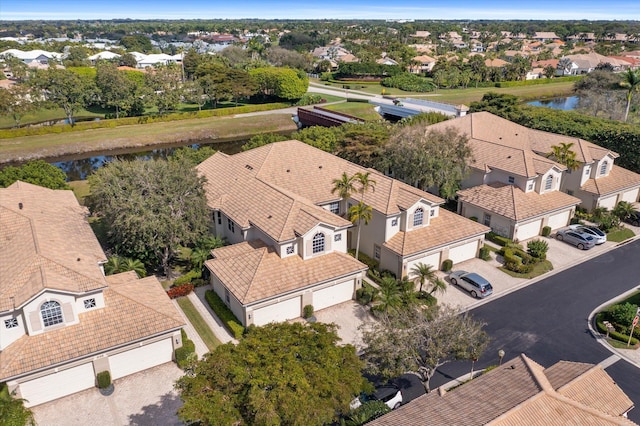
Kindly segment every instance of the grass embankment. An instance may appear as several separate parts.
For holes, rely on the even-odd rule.
[[[511,271],[503,267],[498,268],[505,273],[513,277],[519,278],[523,278],[528,279],[536,277],[552,270],[553,270],[553,266],[551,262],[547,260],[545,260],[536,264],[531,272],[527,273],[519,273]]]
[[[621,228],[616,230],[612,231],[607,234],[607,241],[617,242],[621,242],[626,240],[635,236],[635,233],[631,229],[625,228]]]
[[[291,113],[269,113],[271,114],[234,117],[217,117],[145,124],[130,125],[113,128],[94,129],[76,132],[21,137],[0,140],[0,164],[4,162],[21,161],[43,158],[50,158],[73,154],[96,152],[120,148],[145,147],[156,145],[195,141],[205,139],[217,139],[224,140],[248,138],[256,134],[292,131],[296,130],[296,125],[291,119]]]
[[[360,102],[346,102],[344,103],[335,104],[324,106],[323,108],[351,115],[362,119],[366,121],[372,121],[381,120],[381,115],[374,110],[375,106],[371,104]]]
[[[176,301],[186,316],[209,350],[212,351],[218,346],[222,344],[215,336],[193,304],[187,297],[179,297]]]

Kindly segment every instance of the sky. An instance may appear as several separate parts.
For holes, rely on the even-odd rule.
[[[640,0],[536,0],[532,1],[514,0],[280,0],[185,0],[0,0],[0,20],[123,19],[233,19],[250,18],[273,19],[486,19],[508,19],[611,20],[640,20]]]

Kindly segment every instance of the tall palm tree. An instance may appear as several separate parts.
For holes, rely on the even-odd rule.
[[[373,307],[373,311],[384,314],[388,314],[396,312],[402,306],[402,299],[400,290],[396,279],[390,276],[386,276],[381,279],[380,286],[380,290],[377,295],[377,299]]]
[[[362,225],[362,221],[366,226],[371,221],[372,217],[372,207],[365,204],[361,200],[359,203],[351,207],[348,212],[351,222],[358,225],[357,239],[356,248],[355,258],[358,259],[359,253],[360,238]]]
[[[559,163],[564,165],[570,170],[577,170],[580,166],[580,162],[576,158],[576,152],[572,150],[574,143],[565,143],[563,142],[559,145],[555,145],[551,147],[552,151],[546,155],[548,158],[552,158]]]
[[[620,84],[620,86],[627,88],[626,101],[626,105],[624,119],[625,123],[627,121],[628,115],[630,108],[631,103],[634,93],[640,89],[640,70],[633,71],[629,68],[626,73],[622,74],[622,81]]]
[[[624,201],[620,201],[614,208],[612,211],[613,215],[617,217],[623,221],[628,219],[637,212],[634,207],[631,203]]]
[[[438,294],[443,294],[447,291],[447,287],[446,282],[441,279],[436,277],[436,279],[432,281],[430,281],[430,289],[428,294],[431,296],[431,295]]]
[[[370,177],[371,173],[369,172],[359,172],[354,175],[354,178],[361,187],[357,190],[361,195],[361,202],[365,203],[364,202],[365,198],[365,193],[369,190],[375,192],[376,181]]]
[[[420,262],[411,269],[411,273],[415,275],[415,280],[419,282],[419,291],[422,292],[424,284],[427,282],[431,282],[437,279],[436,271],[434,270],[432,265],[425,265],[424,263]]]
[[[338,179],[333,179],[332,183],[333,187],[331,192],[334,194],[337,192],[341,199],[348,200],[353,193],[356,192],[355,183],[354,185],[355,176],[348,176],[346,172],[343,172],[342,176]]]

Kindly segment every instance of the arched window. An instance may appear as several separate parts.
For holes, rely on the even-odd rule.
[[[318,233],[314,235],[312,245],[312,250],[313,254],[320,253],[324,251],[325,247],[325,238],[324,234],[320,233]]]
[[[550,190],[552,189],[553,181],[553,175],[548,175],[546,179],[545,186],[545,190]]]
[[[423,223],[424,212],[422,208],[419,208],[414,211],[413,225],[414,227],[422,225]]]
[[[62,312],[61,307],[59,303],[55,301],[50,301],[43,303],[40,309],[43,322],[45,327],[55,325],[63,322]]]

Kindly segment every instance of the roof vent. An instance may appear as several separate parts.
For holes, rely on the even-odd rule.
[[[81,261],[81,258],[78,257],[77,260],[78,262]]]
[[[272,215],[270,215],[269,214],[268,219],[271,219],[272,217]]]
[[[245,168],[247,168],[249,170],[253,170],[253,167],[251,165],[247,164],[246,166],[245,164]]]
[[[499,140],[502,140],[502,137],[499,137]]]
[[[509,156],[507,156],[508,159],[512,158],[510,154]]]
[[[21,202],[19,202],[18,206],[21,211],[23,208],[23,203]]]
[[[518,136],[518,133],[515,133],[515,136]]]
[[[510,367],[513,371],[514,369],[515,371],[516,367],[515,365],[511,365]]]
[[[319,165],[319,169],[322,169],[323,166],[321,165]]]
[[[290,171],[290,169],[287,169],[286,172],[289,173]]]

